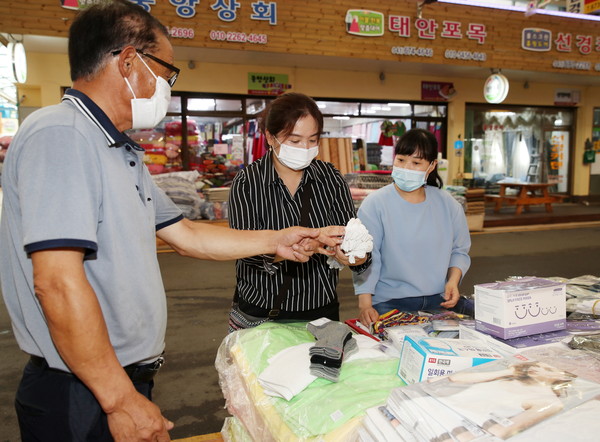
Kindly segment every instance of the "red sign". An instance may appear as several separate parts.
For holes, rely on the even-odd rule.
[[[447,101],[453,97],[456,93],[456,90],[454,88],[453,83],[439,82],[422,81],[421,92],[421,99],[425,101]]]

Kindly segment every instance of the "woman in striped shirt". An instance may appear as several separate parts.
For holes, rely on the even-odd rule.
[[[339,171],[331,164],[315,159],[323,127],[323,117],[316,103],[308,96],[297,93],[288,93],[279,97],[269,104],[259,119],[259,126],[270,148],[266,155],[236,174],[229,197],[229,223],[232,228],[249,230],[270,229],[276,230],[300,224],[304,193],[308,191],[308,217],[307,226],[318,228],[330,226],[345,226],[356,214],[348,186]],[[340,271],[329,267],[327,252],[321,248],[322,253],[314,254],[308,262],[300,264],[283,260],[273,255],[263,255],[237,260],[236,265],[237,284],[234,299],[234,309],[249,317],[266,318],[272,309],[280,309],[277,319],[311,320],[322,317],[339,321],[339,306],[336,290]],[[351,269],[356,272],[364,271],[370,263],[370,255],[353,264]],[[338,247],[329,253],[341,264],[350,265],[348,259]],[[281,297],[280,305],[275,305],[287,273],[290,286]],[[230,330],[254,325],[249,321],[245,324],[234,324],[230,322]]]

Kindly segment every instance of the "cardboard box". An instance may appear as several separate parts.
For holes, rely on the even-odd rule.
[[[540,278],[528,277],[510,281],[475,285],[475,311],[476,329],[503,339],[508,339],[566,329],[566,284]]]
[[[462,321],[459,325],[459,335],[460,339],[478,340],[487,344],[493,349],[506,356],[510,356],[532,348],[541,348],[551,346],[555,346],[567,348],[565,341],[571,340],[572,334],[566,330],[559,330],[533,335],[514,338],[505,340],[488,334],[482,331],[476,330],[474,321]]]
[[[483,231],[484,229],[484,217],[485,217],[484,213],[479,213],[481,214],[466,214],[467,223],[469,231]]]
[[[461,370],[497,359],[503,356],[484,343],[473,340],[468,340],[414,336],[406,335],[404,340],[397,374],[405,383],[410,384],[421,382],[433,377],[444,376]]]

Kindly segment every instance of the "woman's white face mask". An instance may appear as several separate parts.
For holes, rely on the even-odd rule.
[[[273,151],[281,163],[293,170],[302,170],[309,166],[313,159],[318,155],[319,149],[318,145],[312,148],[296,147],[281,143],[275,138],[280,145],[279,153],[277,153],[274,148]]]
[[[140,59],[156,80],[154,95],[150,98],[137,98],[127,78],[124,78],[134,98],[131,99],[132,119],[132,129],[146,129],[153,128],[159,124],[161,120],[165,117],[170,103],[171,93],[171,89],[168,83],[164,78],[156,76],[139,54],[136,54]]]

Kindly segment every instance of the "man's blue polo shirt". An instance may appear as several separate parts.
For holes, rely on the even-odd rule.
[[[155,359],[163,352],[167,317],[165,293],[156,254],[155,231],[182,220],[181,212],[155,184],[143,162],[143,151],[138,145],[116,128],[101,109],[83,93],[72,89],[67,91],[61,103],[35,112],[26,119],[13,140],[5,160],[2,178],[4,198],[0,229],[0,273],[3,296],[9,312],[17,341],[24,352],[46,358],[51,367],[68,370],[52,342],[41,308],[34,291],[30,254],[37,251],[67,247],[85,248],[84,266],[87,278],[98,298],[108,329],[111,342],[122,365]]]

